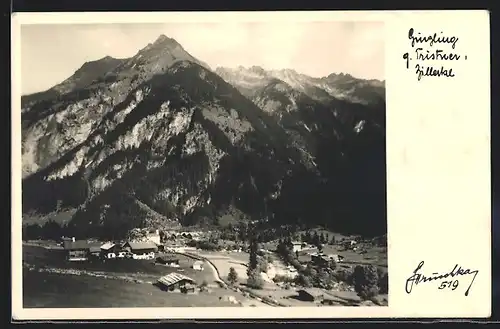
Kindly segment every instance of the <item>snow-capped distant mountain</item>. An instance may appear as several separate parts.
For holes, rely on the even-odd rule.
[[[317,78],[299,73],[292,69],[270,70],[266,70],[256,66],[248,68],[240,67],[232,69],[233,68],[217,67],[216,72],[228,82],[238,87],[243,94],[252,96],[257,88],[261,88],[273,78],[278,79],[286,83],[293,88],[306,94],[310,97],[316,100],[327,103],[333,97],[338,99],[366,105],[377,104],[385,101],[385,89],[384,82],[376,80],[367,80],[355,78],[348,74],[331,74],[327,77]]]
[[[215,72],[224,79],[224,80],[238,88],[239,91],[244,95],[248,97],[252,97],[258,89],[263,87],[269,83],[270,83],[273,78],[263,69],[261,67],[255,66],[249,68],[245,68],[241,66],[234,68],[224,68],[220,67],[216,68]]]

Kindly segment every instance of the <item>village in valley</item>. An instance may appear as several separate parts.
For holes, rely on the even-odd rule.
[[[166,302],[178,294],[192,297],[192,306],[215,305],[218,300],[221,306],[230,304],[236,306],[320,306],[339,305],[350,306],[387,305],[388,287],[386,236],[364,239],[358,236],[344,236],[319,229],[280,233],[277,240],[263,234],[250,234],[244,237],[236,227],[215,230],[202,230],[179,228],[171,230],[148,229],[133,229],[125,240],[109,241],[86,240],[67,237],[51,240],[25,240],[23,249],[25,256],[23,261],[25,269],[77,275],[91,275],[114,279],[122,279],[139,284],[149,284],[164,292]],[[42,248],[46,254],[42,257],[38,254]],[[33,259],[37,259],[38,265],[33,265]]]

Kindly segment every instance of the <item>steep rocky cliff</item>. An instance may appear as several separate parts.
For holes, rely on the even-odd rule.
[[[254,67],[242,88],[241,78],[218,70],[214,72],[205,64],[189,54],[175,40],[162,36],[129,59],[116,60],[109,58],[86,64],[70,78],[42,96],[28,98],[23,109],[23,210],[46,213],[55,209],[58,204],[78,209],[71,222],[81,235],[110,234],[121,236],[134,227],[216,222],[222,214],[239,212],[242,218],[257,219],[268,217],[275,223],[312,222],[334,225],[346,230],[354,229],[365,220],[368,229],[385,232],[385,136],[382,123],[367,116],[339,116],[338,110],[348,111],[352,103],[331,96],[327,101],[311,97],[311,88],[302,89]],[[373,211],[372,218],[361,218],[355,209],[365,205]],[[358,102],[363,114],[366,106]]]

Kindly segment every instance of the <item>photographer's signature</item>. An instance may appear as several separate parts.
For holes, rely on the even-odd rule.
[[[414,286],[420,284],[418,283],[423,283],[435,281],[441,281],[437,289],[445,289],[447,288],[453,290],[457,289],[459,285],[459,277],[469,275],[473,277],[472,278],[468,287],[465,292],[465,296],[469,295],[470,290],[479,271],[477,270],[472,270],[468,268],[463,268],[457,264],[456,264],[452,270],[444,273],[435,273],[435,272],[430,275],[425,275],[420,272],[424,264],[424,261],[421,261],[413,272],[413,273],[406,281],[406,286],[405,288],[407,293],[410,294]]]

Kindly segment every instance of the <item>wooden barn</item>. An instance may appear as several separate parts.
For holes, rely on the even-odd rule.
[[[177,289],[184,290],[189,289],[190,291],[196,281],[184,275],[177,273],[171,273],[158,279],[158,280],[156,285],[163,290],[168,291],[173,291]]]
[[[87,261],[90,253],[90,247],[89,243],[85,240],[77,240],[71,239],[73,240],[67,240],[63,241],[63,246],[66,253],[66,257],[68,261]]]
[[[302,289],[298,291],[298,299],[303,301],[318,302],[322,302],[325,296],[325,294],[321,289],[317,288],[308,288],[306,289]]]
[[[101,255],[101,245],[99,244],[89,244],[89,255],[95,257],[100,257]]]
[[[174,256],[175,255],[164,255],[156,258],[156,262],[160,264],[163,264],[168,266],[177,267],[179,266],[179,258]]]

